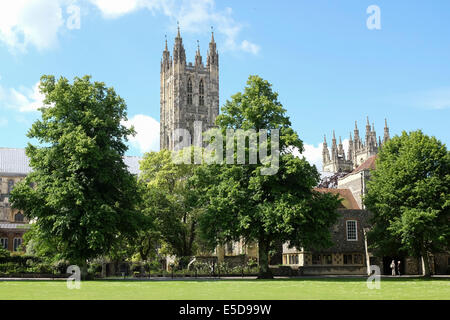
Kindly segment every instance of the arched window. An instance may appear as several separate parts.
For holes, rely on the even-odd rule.
[[[192,105],[192,82],[190,78],[188,79],[187,88],[187,103],[188,105]]]
[[[10,179],[8,181],[8,185],[7,194],[9,195],[11,192],[14,186],[14,180]]]
[[[203,80],[200,80],[199,87],[199,105],[202,106],[204,105],[204,87]]]
[[[15,222],[23,222],[24,220],[24,216],[23,214],[19,212],[20,213],[15,214],[14,218]]]

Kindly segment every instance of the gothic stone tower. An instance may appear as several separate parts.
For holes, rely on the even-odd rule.
[[[160,77],[161,81],[160,94],[160,150],[164,149],[173,150],[178,141],[173,141],[173,133],[175,129],[186,129],[190,132],[191,138],[191,143],[194,136],[194,121],[201,121],[203,131],[214,127],[214,123],[219,111],[219,58],[213,32],[212,34],[208,52],[206,66],[203,64],[199,46],[196,53],[194,66],[192,63],[186,63],[186,58],[185,51],[180,34],[180,28],[175,39],[172,57],[168,50],[166,42],[161,63],[161,68]]]
[[[387,120],[385,120],[383,143],[380,136],[377,142],[377,138],[373,123],[371,127],[367,117],[365,141],[360,138],[359,132],[356,121],[355,122],[354,137],[350,134],[348,151],[346,157],[340,137],[339,145],[336,144],[336,140],[334,132],[332,141],[331,154],[330,154],[325,137],[322,152],[323,162],[323,172],[349,172],[356,168],[363,163],[370,157],[377,154],[384,143],[386,143],[390,138],[389,133],[389,129],[387,125]]]

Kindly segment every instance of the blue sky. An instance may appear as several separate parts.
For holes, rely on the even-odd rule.
[[[450,138],[448,127],[450,114],[450,1],[392,1],[370,0],[316,1],[196,0],[186,1],[136,0],[2,0],[0,6],[0,147],[25,147],[28,139],[25,135],[31,124],[40,115],[36,110],[42,98],[35,87],[42,73],[70,78],[88,74],[114,88],[127,101],[130,124],[134,124],[139,134],[130,143],[129,155],[141,155],[145,151],[159,148],[159,73],[165,33],[171,49],[179,20],[188,61],[194,61],[197,39],[205,62],[210,33],[210,26],[214,26],[216,40],[220,56],[220,102],[221,106],[232,94],[242,90],[249,75],[257,74],[271,82],[297,131],[306,145],[306,156],[313,163],[320,164],[322,135],[327,134],[329,144],[332,131],[346,140],[357,119],[360,130],[364,129],[366,115],[374,123],[378,136],[383,134],[384,117],[388,119],[391,134],[418,129],[435,136],[448,145]],[[380,7],[381,30],[369,30],[365,23],[370,15],[366,11],[371,4]]]

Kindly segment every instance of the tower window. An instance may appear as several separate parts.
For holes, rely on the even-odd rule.
[[[200,80],[199,87],[199,105],[202,106],[204,105],[204,87],[203,80]]]
[[[188,79],[187,88],[187,103],[188,105],[192,105],[192,82],[190,78]]]

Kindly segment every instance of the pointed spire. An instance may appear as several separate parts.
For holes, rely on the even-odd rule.
[[[370,126],[369,119],[368,115],[367,117],[367,122],[366,126]]]
[[[390,139],[389,128],[387,124],[387,120],[385,117],[384,137],[383,135],[383,144],[387,142]]]
[[[202,66],[202,58],[200,52],[199,40],[197,40],[197,50],[195,58],[195,63],[196,67],[198,67]]]
[[[209,47],[207,59],[207,67],[211,66],[215,66],[218,67],[218,53],[216,48],[216,44],[214,38],[214,33],[212,25],[211,28],[211,40],[209,44]]]
[[[185,51],[180,33],[180,28],[178,20],[177,22],[177,28],[178,30],[177,35],[175,39],[173,54],[173,60],[175,64],[180,63],[185,64],[186,62],[186,58]]]
[[[322,154],[323,158],[322,157],[323,163],[323,164],[328,163],[330,160],[330,156],[327,145],[326,139],[326,135],[324,135],[324,139],[323,146]]]
[[[352,141],[352,134],[350,130],[349,134],[350,132],[349,138],[350,136],[349,140]]]
[[[161,69],[164,70],[169,69],[170,65],[170,53],[168,49],[167,40],[167,35],[165,35],[165,48],[163,52],[163,57],[161,63]]]

